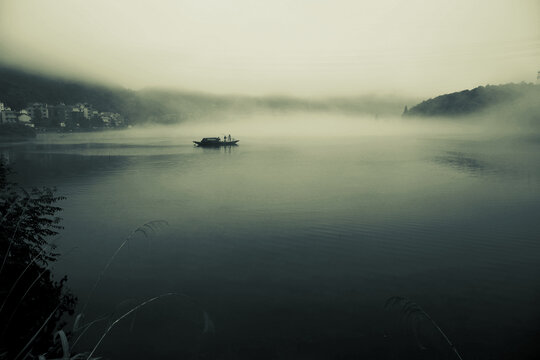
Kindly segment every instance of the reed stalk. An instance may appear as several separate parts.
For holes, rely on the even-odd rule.
[[[135,311],[152,302],[158,299],[168,296],[175,295],[175,293],[167,293],[149,299],[132,308],[114,321],[111,324],[102,335],[88,356],[86,360],[90,360],[92,356],[99,346],[103,340],[113,327],[120,321]]]
[[[417,316],[422,317],[429,321],[434,327],[441,336],[452,351],[459,360],[464,360],[461,356],[456,347],[438,324],[433,320],[429,314],[425,311],[416,303],[404,297],[397,296],[393,296],[388,299],[385,304],[385,308],[393,307],[399,304],[401,306],[401,310],[402,314],[406,317]]]
[[[2,338],[7,330],[10,324],[18,309],[22,303],[26,296],[33,287],[45,273],[46,272],[50,270],[46,268],[38,274],[34,280],[28,287],[17,304],[15,308],[6,322],[5,321],[4,327],[0,336],[0,338]]]
[[[78,331],[78,330],[82,329],[82,331],[79,335],[75,340],[71,346],[73,347],[77,346],[76,345],[90,327],[94,324],[101,321],[105,320],[109,318],[109,316],[104,316],[89,323],[84,325],[76,330],[74,328],[74,331]]]
[[[60,338],[63,355],[61,360],[70,360],[69,342],[65,333],[63,330],[58,330],[55,334],[53,338],[53,342],[56,342],[57,337]]]
[[[46,319],[41,326],[27,343],[23,348],[17,355],[13,360],[17,360],[26,350],[32,343],[37,337],[41,331],[46,325],[63,303],[59,303],[49,315]]]
[[[18,231],[21,222],[24,216],[27,209],[27,206],[30,200],[30,198],[28,194],[28,198],[23,208],[23,210],[21,214],[18,218],[18,220],[15,228],[9,240],[8,248],[7,249],[2,261],[2,263],[0,267],[0,275],[2,272],[10,252],[13,241],[15,236]]]
[[[19,275],[17,279],[15,280],[10,289],[4,298],[3,302],[0,306],[0,314],[3,309],[7,301],[7,300],[11,294],[22,277],[30,267],[37,259],[39,256],[45,252],[45,248],[43,248],[28,264],[25,268]],[[47,245],[48,248],[51,245]]]
[[[91,290],[86,302],[82,308],[81,313],[85,313],[85,311],[98,285],[101,281],[104,275],[118,254],[125,245],[134,237],[136,233],[141,232],[146,237],[148,236],[147,231],[155,232],[155,229],[168,224],[165,220],[155,220],[147,223],[133,230],[130,234],[120,245],[109,259],[105,266],[98,277]]]

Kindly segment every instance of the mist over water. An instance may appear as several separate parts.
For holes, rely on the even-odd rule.
[[[380,116],[376,114],[357,114],[349,115],[336,112],[317,112],[283,111],[259,111],[249,115],[245,115],[237,112],[221,114],[206,118],[199,118],[183,122],[177,125],[163,126],[150,124],[132,129],[117,136],[124,137],[164,137],[193,137],[197,139],[204,136],[222,136],[231,134],[239,138],[256,139],[260,141],[259,137],[266,137],[265,143],[291,138],[300,138],[325,137],[329,139],[335,139],[351,137],[388,136],[415,136],[425,134],[454,134],[459,135],[485,132],[490,130],[477,121],[436,121],[412,119],[404,119],[397,115],[389,116]]]
[[[324,0],[271,1],[117,0],[0,0],[0,135],[0,154],[14,171],[11,177],[27,189],[33,186],[58,187],[64,227],[55,241],[61,254],[53,269],[56,280],[67,274],[68,286],[79,299],[76,312],[65,324],[72,359],[92,349],[114,319],[148,299],[156,299],[118,322],[93,356],[105,359],[213,359],[217,360],[314,359],[502,359],[537,360],[540,353],[540,251],[538,218],[540,214],[540,33],[538,0],[378,1]],[[197,148],[192,141],[229,135],[241,141],[236,147]],[[99,318],[78,341],[75,317],[83,312],[86,325]],[[31,353],[58,339],[43,331]],[[47,312],[44,299],[27,296],[29,307]],[[0,340],[0,358],[9,357],[3,348],[19,347]],[[390,297],[403,296],[419,306],[403,300],[385,306]],[[22,339],[16,328],[4,324],[2,330]],[[9,284],[0,277],[4,295]]]
[[[314,113],[269,113],[252,116],[237,116],[167,127],[151,127],[99,133],[40,134],[35,141],[0,148],[16,171],[16,180],[23,185],[54,185],[67,199],[62,202],[65,231],[57,241],[63,256],[56,266],[57,274],[68,274],[70,285],[84,305],[94,282],[112,254],[131,231],[151,220],[166,220],[170,225],[146,237],[139,233],[119,254],[89,302],[87,320],[115,311],[118,315],[141,299],[172,292],[190,296],[167,298],[147,307],[112,331],[101,347],[100,355],[113,359],[145,358],[288,359],[371,358],[444,358],[449,350],[428,335],[429,350],[419,351],[416,341],[391,327],[397,318],[383,309],[388,296],[406,296],[421,305],[437,321],[466,358],[532,358],[537,353],[540,245],[537,239],[540,208],[540,141],[524,132],[510,134],[486,127],[480,122],[420,121],[374,116],[359,117]],[[238,147],[208,149],[193,147],[192,140],[229,134],[241,140]],[[94,344],[105,324],[93,328],[78,346],[81,352]],[[215,334],[205,333],[204,310],[215,324]]]

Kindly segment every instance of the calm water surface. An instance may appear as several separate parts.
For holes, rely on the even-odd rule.
[[[238,148],[194,149],[188,136],[134,137],[122,133],[44,134],[33,142],[0,147],[16,171],[16,179],[20,184],[54,186],[68,199],[62,202],[65,229],[56,241],[64,255],[55,266],[57,274],[68,274],[70,284],[89,320],[113,313],[118,316],[147,298],[170,292],[181,294],[157,300],[117,325],[97,352],[107,358],[302,359],[365,359],[445,358],[449,351],[424,324],[419,330],[421,342],[398,326],[400,314],[383,309],[386,299],[399,294],[416,302],[440,325],[466,359],[534,359],[540,352],[536,341],[540,339],[540,239],[540,141],[531,138],[427,135],[308,138],[243,138]],[[136,228],[152,220],[165,220],[170,225],[151,231],[135,233],[127,246],[121,250],[91,297],[90,290],[112,254]],[[80,352],[92,348],[107,324],[103,321],[90,330],[76,347]],[[428,346],[420,351],[417,342]]]

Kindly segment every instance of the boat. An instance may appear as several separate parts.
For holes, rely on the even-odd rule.
[[[229,140],[226,140],[226,138],[222,139],[218,137],[210,137],[208,138],[204,138],[200,141],[193,141],[193,143],[197,145],[199,147],[211,147],[232,146],[237,146],[237,144],[240,140],[231,139],[229,136]]]

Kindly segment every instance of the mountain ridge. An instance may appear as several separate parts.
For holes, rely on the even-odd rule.
[[[481,86],[468,90],[464,90],[442,95],[425,100],[414,106],[409,109],[405,109],[403,115],[407,117],[442,117],[457,118],[474,115],[480,115],[484,114],[489,115],[503,111],[499,115],[525,116],[540,119],[540,85],[522,82],[518,84],[514,83]]]
[[[341,97],[313,98],[303,98],[280,95],[264,96],[224,95],[168,89],[150,88],[135,91],[117,86],[98,84],[63,78],[56,78],[0,65],[0,101],[17,110],[24,109],[29,103],[40,102],[54,105],[60,103],[70,104],[81,103],[90,103],[100,111],[115,112],[123,115],[127,124],[152,123],[168,124],[219,116],[226,114],[250,114],[262,111],[282,113],[298,111],[307,112],[338,112],[357,115],[378,116],[434,117],[456,118],[495,112],[511,117],[523,117],[531,121],[540,123],[540,85],[525,83],[481,86],[471,89],[438,96],[420,102],[402,112],[404,105],[414,100],[394,96],[372,95]]]
[[[182,90],[147,88],[136,91],[115,86],[86,83],[82,81],[37,74],[0,65],[0,101],[17,110],[24,109],[29,103],[40,102],[54,105],[60,103],[71,104],[88,102],[100,111],[118,112],[123,115],[128,123],[173,123],[204,118],[228,113],[239,114],[249,114],[261,111],[280,112],[307,111],[339,112],[375,116],[399,116],[404,105],[412,100],[394,96],[367,95],[344,97],[304,98],[281,95],[261,96],[235,95],[220,95]]]

